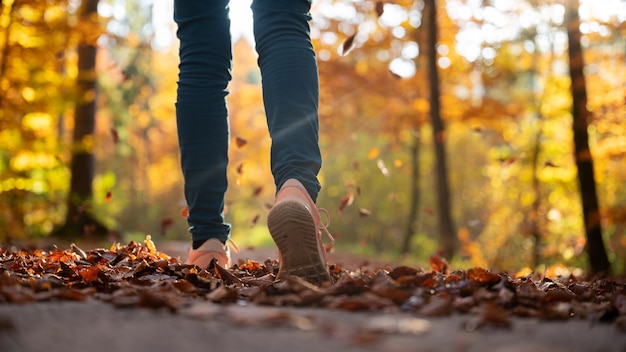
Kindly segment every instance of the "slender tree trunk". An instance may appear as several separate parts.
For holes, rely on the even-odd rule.
[[[410,207],[407,226],[401,250],[401,254],[409,254],[411,247],[411,241],[415,233],[415,229],[418,219],[419,195],[419,152],[420,138],[418,132],[416,131],[413,139],[413,143],[411,147],[411,160],[412,174],[410,188]]]
[[[93,151],[94,141],[97,85],[96,80],[96,58],[97,50],[94,43],[83,41],[78,46],[78,64],[77,97],[74,120],[71,167],[71,179],[67,205],[66,223],[62,229],[58,231],[59,236],[68,237],[103,235],[107,233],[106,228],[93,218],[90,211],[90,203],[93,197],[92,184],[95,172],[95,157]],[[83,0],[79,12],[79,21],[93,21],[97,13],[98,0]]]
[[[541,203],[540,181],[538,175],[539,161],[539,157],[541,150],[541,140],[543,133],[543,129],[541,125],[543,122],[541,117],[538,117],[540,126],[535,138],[535,143],[532,154],[532,187],[534,198],[529,215],[530,227],[530,235],[533,241],[533,245],[531,255],[531,268],[533,268],[540,262],[540,255],[541,241],[539,211]]]
[[[438,204],[437,205],[437,211],[441,243],[444,257],[449,259],[454,256],[457,246],[450,210],[450,194],[446,161],[445,144],[445,126],[440,114],[440,97],[439,78],[437,66],[437,54],[436,50],[438,33],[437,26],[437,7],[436,0],[425,0],[424,15],[428,39],[427,55],[430,93],[430,114],[434,137],[434,145],[436,160],[435,173]]]
[[[588,139],[588,132],[590,113],[587,108],[587,93],[584,72],[584,62],[581,44],[581,35],[579,29],[580,22],[578,14],[579,0],[571,0],[567,6],[567,22],[566,20],[568,39],[569,69],[571,80],[571,93],[573,101],[572,110],[575,159],[578,172],[578,178],[582,203],[585,229],[587,241],[587,249],[591,271],[597,273],[607,273],[611,271],[603,240],[594,172],[593,158],[589,148]]]
[[[6,73],[9,60],[10,48],[10,38],[12,30],[13,19],[13,15],[19,3],[18,0],[16,0],[10,7],[8,16],[9,20],[4,29],[3,37],[3,41],[4,45],[0,54],[0,78],[4,77]],[[2,92],[2,94],[0,97],[0,110],[4,104],[6,92]],[[2,5],[4,7],[4,1]]]

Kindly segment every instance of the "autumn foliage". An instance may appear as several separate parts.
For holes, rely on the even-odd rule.
[[[436,1],[439,36],[435,47],[440,81],[441,114],[446,131],[433,133],[429,118],[431,103],[427,81],[424,2],[420,0],[376,1],[314,0],[311,33],[320,71],[320,142],[324,159],[318,204],[329,211],[338,247],[371,255],[397,255],[404,247],[411,262],[427,263],[430,255],[440,249],[433,142],[445,143],[450,187],[450,210],[459,250],[453,262],[463,267],[512,268],[528,267],[532,272],[557,263],[587,269],[586,242],[573,153],[570,82],[567,72],[566,27],[563,2],[525,1],[503,2]],[[159,240],[189,240],[175,132],[177,43],[168,2],[156,1],[153,13],[140,2],[100,0],[97,15],[83,20],[77,15],[81,1],[54,0],[8,1],[0,6],[0,243],[13,243],[48,236],[65,220],[72,150],[89,150],[96,157],[92,199],[79,209],[94,214],[123,244],[151,232]],[[626,169],[624,161],[626,147],[623,39],[626,35],[623,8],[590,1],[581,8],[581,38],[588,95],[590,157],[593,155],[600,211],[593,220],[601,224],[610,262],[617,273],[626,271]],[[245,36],[234,39],[233,79],[228,98],[231,130],[230,187],[226,197],[226,220],[233,224],[233,238],[245,246],[272,243],[264,224],[275,190],[269,167],[269,140],[263,107],[260,79],[253,43]],[[95,98],[91,92],[81,92],[78,86],[78,43],[97,44],[98,54],[94,75],[98,86],[95,133],[75,143],[72,139],[76,101]],[[233,25],[248,20],[233,17]]]

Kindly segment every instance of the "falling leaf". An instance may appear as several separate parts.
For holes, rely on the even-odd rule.
[[[186,205],[181,211],[181,215],[183,218],[187,218],[189,215],[189,209]]]
[[[544,164],[545,167],[550,167],[557,168],[558,166],[551,161],[546,161]]]
[[[371,215],[371,211],[367,209],[363,208],[360,208],[359,211],[359,216],[362,217],[369,217]]]
[[[252,226],[256,225],[260,217],[260,214],[256,214],[251,221],[251,226]]]
[[[107,192],[105,198],[105,203],[109,203],[112,199],[112,192],[111,190],[107,190]]]
[[[117,144],[119,143],[119,134],[116,128],[112,127],[110,130],[111,135],[114,143]]]
[[[353,46],[355,38],[357,34],[356,31],[354,34],[349,37],[343,42],[342,47],[342,55],[347,55],[347,54]]]
[[[236,146],[239,148],[241,148],[247,144],[248,142],[247,140],[241,137],[237,136],[235,139]]]
[[[388,71],[391,75],[393,78],[398,80],[402,79],[402,76],[401,76],[393,71],[392,70],[388,70]]]
[[[240,162],[236,168],[236,171],[238,175],[242,175],[243,171],[243,168],[244,164],[242,161],[241,164]]]
[[[379,154],[379,149],[377,147],[372,147],[368,153],[367,157],[371,160],[376,158]]]
[[[342,213],[345,208],[353,203],[354,199],[354,195],[352,191],[353,190],[349,190],[347,194],[341,199],[339,207],[339,212]]]
[[[509,156],[511,157],[501,158],[499,160],[500,162],[506,165],[510,165],[514,163],[518,160],[518,157],[516,156]]]
[[[253,191],[253,196],[256,197],[260,195],[263,190],[263,186],[260,186],[256,187]]]
[[[375,6],[375,10],[378,17],[380,17],[383,15],[384,11],[384,2],[382,1],[377,1]]]

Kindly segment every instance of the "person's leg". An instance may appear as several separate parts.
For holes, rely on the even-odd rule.
[[[195,250],[208,239],[217,238],[223,243],[229,239],[230,225],[224,222],[223,214],[225,193],[228,185],[226,173],[228,160],[229,134],[228,115],[225,97],[228,93],[227,86],[231,78],[232,53],[227,0],[174,0],[174,18],[178,26],[177,35],[180,41],[180,61],[176,108],[176,113],[182,172],[184,177],[184,191],[189,210],[188,221]]]
[[[315,202],[320,188],[317,176],[321,166],[321,157],[318,142],[318,116],[319,84],[316,57],[311,42],[308,22],[310,18],[309,12],[311,4],[308,0],[255,0],[252,5],[254,20],[254,32],[262,79],[263,97],[270,135],[272,139],[271,156],[271,168],[278,191],[288,179],[297,179],[303,184],[311,197]]]
[[[321,229],[327,230],[322,224],[315,203],[320,187],[317,176],[321,166],[321,159],[318,141],[318,114],[319,84],[316,60],[309,33],[310,0],[255,0],[252,5],[254,20],[254,31],[261,72],[264,103],[272,143],[271,152],[271,167],[277,188],[276,202],[268,215],[268,228],[280,252],[281,266],[276,278],[284,279],[292,275],[313,281],[327,281],[331,279],[326,262],[326,254],[321,241]]]

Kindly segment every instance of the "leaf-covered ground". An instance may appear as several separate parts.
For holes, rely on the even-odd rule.
[[[405,266],[383,269],[330,267],[334,282],[318,286],[295,277],[282,281],[274,281],[280,264],[276,260],[240,262],[227,270],[214,263],[207,270],[183,263],[158,251],[149,237],[142,243],[132,242],[124,246],[115,244],[108,249],[83,250],[74,245],[65,250],[23,250],[0,248],[0,304],[63,300],[81,301],[95,299],[120,307],[163,308],[175,312],[203,301],[227,304],[234,303],[249,303],[274,306],[304,306],[353,311],[409,312],[419,316],[444,316],[456,313],[473,315],[471,329],[486,326],[509,328],[513,316],[528,317],[550,320],[583,319],[611,323],[626,332],[626,304],[625,279],[620,277],[588,278],[574,277],[539,278],[534,276],[512,277],[505,273],[496,273],[480,268],[465,270],[450,270],[445,262],[437,257],[431,258],[431,268],[427,270]]]

